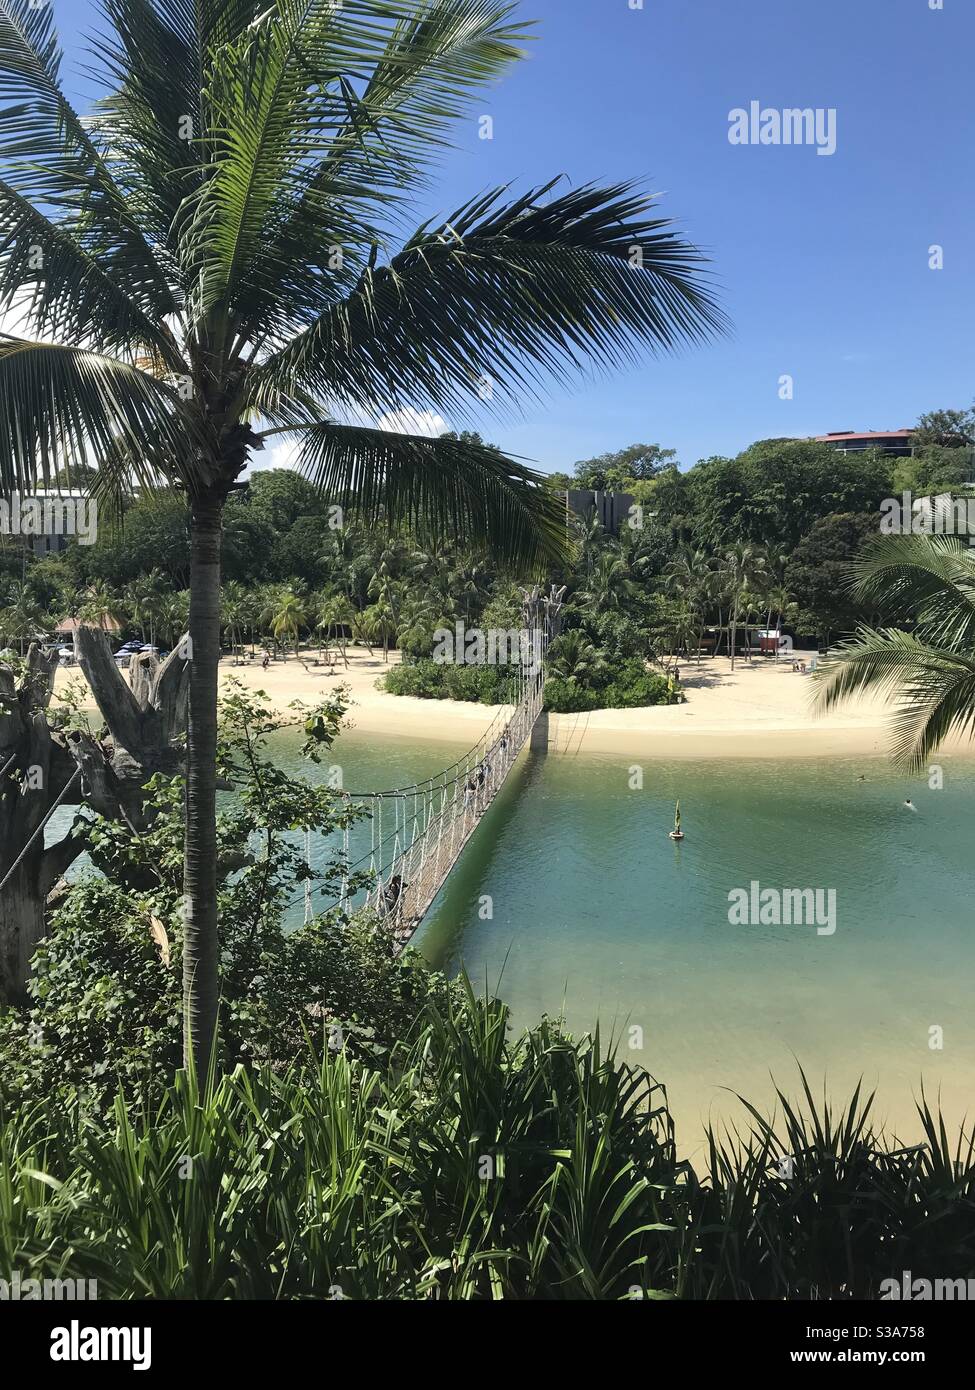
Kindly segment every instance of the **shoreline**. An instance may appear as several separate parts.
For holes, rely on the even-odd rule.
[[[733,673],[726,658],[711,658],[683,666],[682,683],[688,699],[684,705],[594,711],[586,713],[550,715],[550,753],[561,756],[614,755],[666,756],[671,759],[810,759],[836,757],[889,758],[891,706],[877,699],[859,701],[819,717],[810,709],[813,682],[784,663],[739,660]],[[375,680],[399,662],[399,654],[391,651],[389,662],[358,648],[349,649],[349,669],[319,667],[295,658],[273,662],[266,672],[257,660],[236,665],[228,657],[221,660],[219,671],[221,694],[235,678],[250,691],[263,690],[274,713],[287,716],[293,699],[312,706],[345,683],[352,701],[344,728],[364,733],[473,746],[491,724],[502,707],[392,695],[375,689]],[[943,755],[975,757],[975,741],[955,736],[940,750]],[[55,679],[55,699],[69,681],[85,681],[78,667],[59,668]]]

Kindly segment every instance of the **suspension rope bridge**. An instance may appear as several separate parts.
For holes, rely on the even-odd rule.
[[[342,796],[349,810],[354,803],[370,805],[370,850],[353,863],[349,863],[349,817],[343,831],[342,881],[339,895],[317,909],[349,908],[364,891],[364,906],[374,910],[401,950],[415,933],[487,809],[497,797],[542,712],[544,680],[543,661],[550,641],[556,636],[563,592],[553,588],[547,596],[536,589],[524,592],[525,631],[516,673],[517,699],[501,709],[475,745],[460,759],[425,781],[377,792],[343,791]],[[309,878],[303,893],[305,922],[313,919],[315,890]],[[306,862],[311,870],[310,833],[306,837]]]

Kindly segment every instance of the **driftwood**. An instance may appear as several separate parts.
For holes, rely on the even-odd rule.
[[[181,644],[161,665],[152,653],[134,657],[128,684],[115,662],[104,630],[82,627],[75,636],[79,660],[110,736],[101,740],[83,731],[61,729],[49,714],[58,653],[31,644],[26,670],[18,681],[11,667],[0,664],[0,901],[0,999],[19,1003],[24,997],[31,956],[44,934],[46,905],[70,864],[85,850],[84,838],[68,830],[52,841],[50,827],[41,828],[53,810],[85,804],[107,818],[123,820],[137,831],[147,825],[142,786],[156,772],[172,775],[180,770],[183,758],[176,742],[185,729],[188,695],[188,669]]]

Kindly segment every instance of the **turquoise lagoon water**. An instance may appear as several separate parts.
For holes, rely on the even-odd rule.
[[[916,1138],[912,1096],[923,1084],[956,1124],[968,1109],[975,1079],[975,914],[972,901],[975,762],[943,757],[944,788],[930,791],[926,778],[907,778],[879,759],[745,763],[644,760],[642,790],[630,789],[630,757],[522,755],[414,942],[433,963],[501,992],[517,1026],[559,1012],[579,1034],[599,1023],[621,1039],[622,1051],[665,1083],[685,1149],[693,1152],[706,1118],[743,1117],[732,1091],[767,1109],[774,1097],[769,1073],[790,1093],[797,1089],[796,1057],[819,1089],[825,1076],[836,1099],[848,1093],[860,1076],[878,1089],[877,1113],[901,1137]],[[456,744],[367,736],[352,730],[333,749],[346,787],[367,790],[402,785],[433,774],[466,750]],[[814,926],[731,925],[728,893],[755,880],[765,887],[834,890],[837,930],[820,936]],[[283,730],[272,738],[273,755],[284,765],[322,779],[327,769],[301,764],[296,734]],[[678,796],[687,839],[677,846],[667,838]],[[368,852],[370,830],[363,824],[351,834],[351,858]],[[931,1029],[942,1029],[943,1048],[930,1047]],[[290,911],[294,926],[303,919],[300,901]]]
[[[948,1115],[958,1122],[967,1111],[975,1077],[975,914],[972,901],[975,762],[943,758],[944,788],[931,791],[927,778],[908,778],[879,759],[744,763],[643,762],[643,789],[631,790],[630,757],[563,757],[525,755],[463,856],[414,943],[438,966],[466,969],[476,983],[501,991],[518,1025],[561,1011],[575,1031],[616,1030],[624,1052],[665,1083],[686,1146],[693,1148],[706,1118],[742,1117],[731,1088],[766,1108],[773,1099],[770,1074],[791,1093],[797,1086],[796,1057],[817,1088],[826,1077],[833,1096],[846,1094],[861,1076],[878,1090],[877,1114],[898,1134],[915,1137],[912,1092],[940,1096]],[[365,737],[352,732],[335,747],[346,784],[370,789],[428,776],[457,755],[453,745]],[[731,925],[728,893],[755,880],[765,887],[834,890],[837,930],[821,936],[814,926]],[[679,796],[686,839],[679,846],[667,838]]]

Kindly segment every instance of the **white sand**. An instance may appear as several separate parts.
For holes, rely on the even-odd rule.
[[[887,756],[890,709],[880,700],[860,701],[821,717],[811,710],[813,679],[793,672],[789,661],[739,660],[733,673],[726,657],[682,665],[682,681],[688,697],[686,705],[551,716],[551,750],[570,756],[592,753],[629,753],[683,758]],[[235,678],[252,690],[264,690],[272,707],[284,714],[295,698],[313,705],[340,684],[349,686],[353,702],[349,716],[350,725],[362,731],[473,745],[493,720],[497,708],[461,702],[394,696],[375,689],[375,680],[400,659],[393,651],[386,665],[379,650],[372,657],[365,649],[349,648],[349,670],[339,664],[333,673],[292,656],[262,671],[259,659],[237,667],[228,658],[220,663],[221,686]],[[77,667],[57,671],[56,692],[67,680],[84,681]],[[975,753],[972,742],[958,739],[944,751]]]

